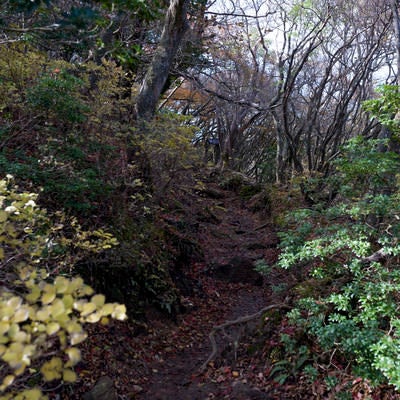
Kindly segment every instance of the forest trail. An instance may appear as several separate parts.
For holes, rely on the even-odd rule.
[[[282,302],[285,293],[272,290],[273,286],[278,286],[283,278],[279,272],[271,272],[270,276],[262,278],[253,269],[255,260],[263,260],[271,266],[276,260],[278,239],[268,214],[250,211],[246,202],[234,191],[221,189],[214,183],[209,183],[206,189],[192,196],[187,202],[192,211],[192,222],[196,224],[196,237],[204,255],[201,260],[184,267],[184,274],[193,284],[183,300],[187,311],[178,316],[177,324],[169,321],[157,310],[149,310],[146,334],[133,335],[129,327],[124,324],[114,322],[109,326],[100,329],[86,342],[91,343],[86,353],[98,367],[86,366],[91,369],[111,377],[121,399],[154,400],[195,400],[220,399],[243,400],[284,398],[276,394],[276,384],[268,381],[268,372],[260,352],[264,346],[262,342],[257,344],[253,334],[260,323],[260,318],[242,328],[234,324],[226,330],[227,337],[221,339],[221,335],[217,335],[217,354],[200,374],[200,368],[210,356],[212,351],[209,335],[214,326],[255,313],[269,305]],[[84,382],[87,391],[99,377],[92,376],[89,382]],[[251,355],[246,349],[250,344],[257,349]]]
[[[234,326],[227,334],[232,337],[225,339],[226,345],[219,343],[219,349],[223,352],[211,362],[212,367],[199,376],[199,369],[210,355],[212,349],[208,335],[214,325],[255,313],[271,303],[271,294],[267,285],[260,282],[259,276],[252,271],[254,261],[262,259],[271,264],[276,261],[278,240],[272,225],[265,216],[252,212],[246,208],[246,203],[234,192],[211,187],[210,193],[218,199],[205,196],[197,198],[196,208],[205,210],[210,217],[202,222],[198,231],[199,242],[204,252],[204,261],[192,265],[190,273],[202,284],[204,292],[200,298],[189,299],[193,305],[193,311],[183,316],[178,327],[171,333],[174,338],[174,345],[182,348],[176,352],[170,352],[170,344],[160,351],[159,358],[149,365],[149,376],[142,392],[134,398],[146,400],[183,400],[226,399],[265,399],[270,398],[265,392],[249,384],[242,383],[247,379],[239,358],[235,359],[234,350],[229,342],[239,338]]]

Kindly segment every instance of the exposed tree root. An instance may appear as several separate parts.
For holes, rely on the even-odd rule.
[[[213,328],[209,335],[209,337],[212,347],[212,351],[210,355],[206,361],[200,366],[199,371],[201,373],[205,371],[210,362],[214,360],[218,352],[218,347],[215,336],[218,332],[222,332],[223,336],[227,336],[225,329],[231,326],[237,325],[241,327],[239,335],[234,339],[235,353],[237,348],[240,335],[243,331],[245,323],[259,318],[266,312],[272,309],[281,308],[290,309],[292,308],[285,304],[274,304],[265,307],[253,314],[240,317],[232,321],[227,321],[224,323],[214,327]]]

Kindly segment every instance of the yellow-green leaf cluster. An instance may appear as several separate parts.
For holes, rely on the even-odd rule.
[[[36,193],[19,193],[14,186],[12,177],[8,176],[0,182],[0,272],[0,280],[3,284],[0,290],[0,400],[15,399],[43,399],[40,388],[33,388],[20,392],[16,391],[18,378],[34,371],[40,371],[44,380],[48,381],[56,379],[65,382],[73,382],[77,378],[73,368],[81,359],[80,351],[76,346],[88,337],[83,327],[83,323],[107,322],[108,318],[125,319],[126,315],[125,305],[106,303],[104,295],[94,293],[93,289],[80,278],[61,273],[64,260],[56,257],[49,269],[51,249],[55,246],[54,239],[63,244],[62,223],[51,228],[51,221],[47,214],[36,205]],[[87,251],[101,251],[118,243],[114,237],[101,229],[93,232],[83,231],[79,225],[74,225],[76,236],[65,239],[64,243],[83,240],[82,248]],[[71,260],[66,253],[64,259]]]

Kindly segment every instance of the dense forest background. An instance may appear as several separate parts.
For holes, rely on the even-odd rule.
[[[108,324],[112,318],[134,324],[145,319],[146,307],[153,306],[175,320],[183,310],[182,293],[193,285],[184,271],[201,256],[184,198],[190,193],[219,197],[205,185],[211,176],[223,189],[233,190],[244,202],[261,211],[279,232],[280,258],[272,265],[260,258],[254,267],[267,278],[272,270],[281,269],[297,283],[283,287],[290,295],[276,323],[294,327],[281,335],[279,357],[274,362],[270,377],[282,383],[297,376],[313,382],[323,376],[325,388],[340,388],[342,398],[352,398],[343,382],[363,382],[370,392],[385,385],[395,395],[400,386],[400,276],[399,272],[400,196],[399,188],[400,116],[399,68],[400,64],[400,6],[397,0],[344,1],[340,0],[231,0],[223,3],[204,0],[66,0],[4,0],[0,6],[0,376],[0,399],[41,399],[49,381],[71,386],[78,378],[76,367],[81,361],[80,345],[87,339],[86,326],[90,323]]]

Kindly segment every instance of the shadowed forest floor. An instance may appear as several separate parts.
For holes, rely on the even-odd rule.
[[[252,272],[254,260],[264,259],[270,265],[276,261],[278,240],[274,229],[267,216],[252,212],[246,208],[246,204],[235,192],[210,186],[211,198],[206,191],[189,196],[186,204],[192,211],[192,223],[198,223],[196,236],[204,255],[201,260],[183,268],[185,276],[195,283],[189,295],[183,299],[187,311],[179,315],[176,323],[169,320],[159,311],[152,309],[148,311],[145,333],[136,336],[136,331],[126,323],[115,322],[103,327],[89,327],[89,339],[84,343],[83,356],[85,362],[80,365],[79,374],[81,381],[78,391],[71,398],[89,390],[100,376],[107,375],[111,377],[121,398],[132,399],[182,399],[259,399],[270,398],[271,385],[266,385],[264,366],[258,351],[263,349],[261,343],[252,356],[245,350],[249,340],[248,335],[261,321],[256,320],[249,332],[235,332],[235,325],[226,333],[232,337],[218,338],[218,354],[203,373],[198,370],[211,354],[211,344],[208,336],[214,326],[233,319],[255,313],[265,306],[283,300],[271,292],[271,285],[279,283],[279,276],[267,277],[261,283],[258,276]],[[237,268],[238,274],[223,270],[233,260],[232,268]],[[234,344],[235,338],[239,343],[235,353]],[[239,272],[243,264],[245,269]]]
[[[83,359],[78,369],[79,382],[63,394],[63,398],[79,399],[92,388],[101,376],[110,376],[120,399],[157,400],[204,400],[213,399],[250,400],[273,399],[333,399],[318,382],[294,381],[290,375],[280,383],[271,373],[274,363],[283,355],[279,353],[279,336],[284,333],[292,333],[280,308],[274,309],[258,318],[241,325],[235,324],[228,326],[224,332],[216,334],[217,352],[205,369],[199,370],[211,354],[212,348],[209,335],[214,326],[255,313],[265,307],[276,304],[289,303],[289,288],[295,284],[295,279],[289,272],[271,268],[270,273],[262,278],[253,270],[254,261],[261,260],[271,266],[276,262],[278,254],[278,238],[269,216],[264,213],[256,213],[249,210],[245,201],[234,191],[223,190],[211,181],[205,190],[191,193],[185,200],[190,225],[195,227],[197,241],[203,253],[199,259],[181,267],[181,275],[176,281],[181,281],[182,299],[185,310],[173,322],[157,309],[148,309],[147,320],[142,326],[143,333],[130,323],[112,322],[106,326],[88,326],[89,337],[82,347]],[[175,216],[169,214],[166,218],[171,221]]]

